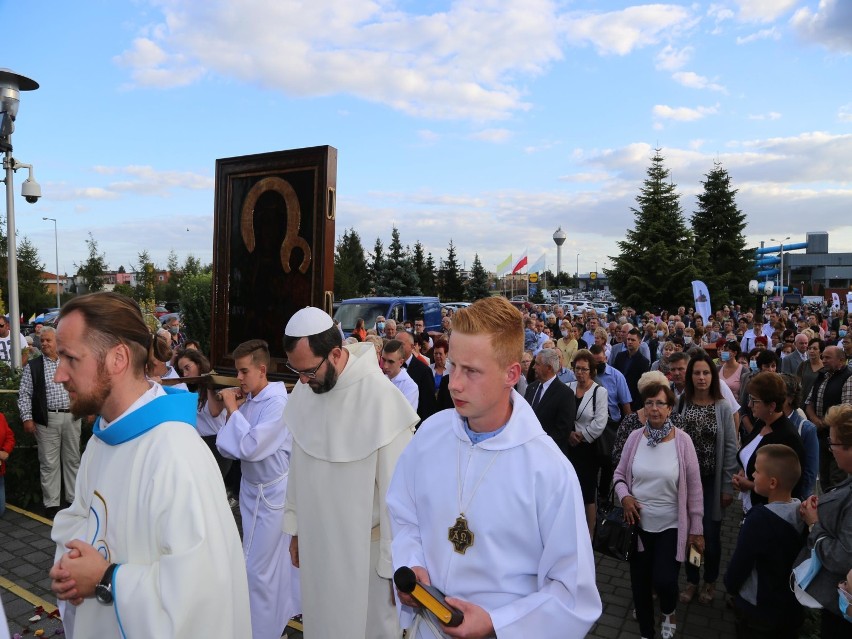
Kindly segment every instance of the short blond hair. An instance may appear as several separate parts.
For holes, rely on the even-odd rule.
[[[824,421],[827,426],[836,430],[836,435],[841,445],[846,446],[852,446],[852,407],[848,404],[840,404],[830,407],[825,416]]]
[[[455,313],[453,317],[453,333],[460,333],[468,335],[486,335],[490,337],[493,352],[500,366],[508,366],[520,362],[523,353],[524,339],[524,327],[521,312],[503,297],[494,296],[479,300]]]

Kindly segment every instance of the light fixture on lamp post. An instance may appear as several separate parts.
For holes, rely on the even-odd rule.
[[[61,308],[60,293],[60,283],[58,249],[58,236],[57,221],[55,218],[43,217],[43,221],[51,221],[54,223],[55,231],[55,246],[56,268],[56,296],[57,308]]]
[[[14,172],[19,168],[29,168],[29,177],[22,185],[22,195],[28,203],[35,203],[41,196],[41,190],[33,175],[32,166],[19,163],[12,157],[12,135],[18,110],[20,91],[31,91],[39,88],[38,83],[31,79],[13,72],[8,69],[0,69],[0,151],[4,152],[3,165],[5,176],[7,223],[8,278],[10,343],[15,345],[10,348],[11,365],[15,368],[21,368],[22,356],[18,341],[20,333],[20,311],[18,289],[16,238],[14,214],[13,180]]]
[[[783,253],[784,249],[783,242],[789,240],[791,236],[787,236],[787,237],[779,241],[779,245],[780,263],[779,268],[780,274],[779,281],[780,285],[780,289],[779,293],[783,301],[784,289],[784,274],[783,257]],[[773,238],[769,238],[772,243],[778,241]]]

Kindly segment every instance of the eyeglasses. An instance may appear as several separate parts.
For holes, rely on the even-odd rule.
[[[668,406],[667,402],[659,401],[649,400],[644,403],[645,408],[651,408],[662,409]]]
[[[578,373],[589,373],[590,369],[586,367],[574,367],[573,370]]]
[[[764,403],[763,401],[757,398],[750,396],[749,395],[748,402],[750,404]]]
[[[300,377],[304,377],[308,379],[316,379],[318,369],[328,360],[328,354],[322,358],[320,363],[315,367],[311,369],[302,371],[295,368],[291,366],[287,362],[285,365],[288,370]]]
[[[827,445],[830,451],[836,448],[840,448],[845,450],[848,447],[840,442],[833,442],[830,440],[828,440]]]

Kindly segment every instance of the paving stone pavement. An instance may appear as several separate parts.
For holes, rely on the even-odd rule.
[[[30,631],[25,637],[33,636],[35,630],[45,629],[44,637],[52,636],[61,625],[57,619],[43,617],[41,621],[32,623],[27,620],[35,614],[36,604],[24,598],[21,593],[8,590],[12,583],[44,601],[47,613],[54,608],[55,601],[50,590],[48,572],[53,560],[54,545],[51,539],[49,524],[8,508],[0,523],[0,592],[7,615],[11,636],[27,627]],[[587,637],[606,639],[633,639],[639,637],[638,627],[631,614],[633,606],[627,564],[598,555],[596,561],[598,587],[605,606],[602,615]],[[715,600],[709,605],[698,604],[697,600],[687,606],[679,603],[677,611],[677,638],[682,639],[725,639],[735,636],[733,613],[726,606],[724,600],[724,588],[719,582]],[[735,502],[727,511],[722,528],[723,572],[735,544],[740,518],[739,502]],[[684,571],[681,569],[681,587],[685,582]]]

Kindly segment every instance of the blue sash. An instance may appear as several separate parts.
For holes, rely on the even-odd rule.
[[[96,420],[93,427],[93,434],[106,444],[113,446],[135,439],[162,423],[169,421],[185,422],[196,428],[198,394],[168,387],[163,387],[167,395],[157,397],[135,411],[113,423],[106,430],[100,427],[101,419],[100,415]]]

